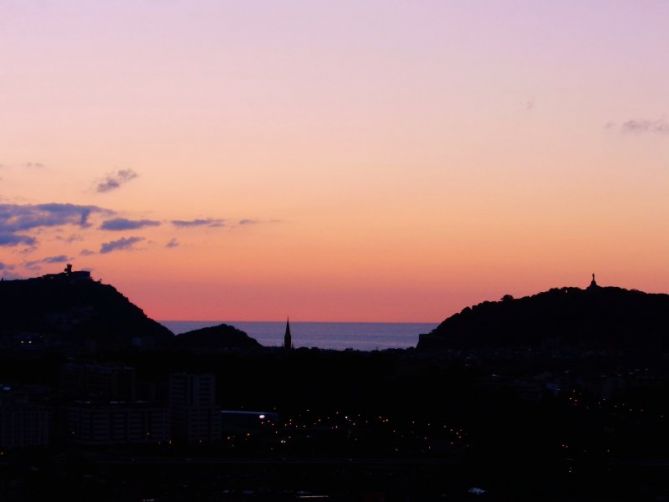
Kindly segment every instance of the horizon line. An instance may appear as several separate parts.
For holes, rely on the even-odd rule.
[[[360,324],[440,324],[444,319],[437,321],[361,321],[347,320],[343,321],[339,320],[299,320],[301,321],[290,320],[291,323],[323,323]],[[155,320],[160,323],[173,322],[186,322],[209,323],[207,322],[217,323],[285,323],[285,320],[244,320],[206,319],[202,320],[188,319],[186,320],[170,319]]]

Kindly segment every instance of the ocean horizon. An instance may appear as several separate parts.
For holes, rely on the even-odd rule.
[[[341,350],[350,349],[366,351],[415,347],[420,334],[432,331],[439,323],[403,323],[381,322],[290,322],[294,348],[304,347]],[[189,331],[223,323],[231,325],[245,332],[264,346],[282,346],[286,321],[159,321],[177,335]]]

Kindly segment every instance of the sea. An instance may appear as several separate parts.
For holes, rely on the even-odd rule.
[[[345,322],[290,322],[293,345],[297,348],[301,347],[342,350],[349,349],[367,351],[415,347],[418,341],[419,334],[430,332],[436,327],[437,323],[367,323]],[[162,324],[176,334],[223,323],[231,325],[245,332],[264,346],[282,346],[286,322],[208,321],[161,321]]]

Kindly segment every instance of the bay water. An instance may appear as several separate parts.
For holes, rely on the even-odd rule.
[[[352,349],[365,351],[415,347],[418,341],[418,334],[427,333],[436,327],[437,323],[368,323],[346,322],[290,322],[294,347],[313,347],[339,350]],[[286,322],[212,321],[160,321],[166,327],[176,334],[223,323],[231,325],[245,332],[264,346],[282,346]]]

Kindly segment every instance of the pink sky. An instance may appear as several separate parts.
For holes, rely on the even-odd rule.
[[[560,285],[587,285],[594,270],[602,284],[669,292],[669,104],[668,1],[534,1],[360,0],[352,1],[90,0],[0,0],[0,274],[25,277],[61,270],[65,259],[119,289],[152,316],[160,319],[269,320],[290,317],[297,320],[438,321],[469,304],[510,294],[523,295]],[[84,205],[96,207],[83,225],[76,217]],[[125,230],[104,230],[103,222],[118,219]],[[44,209],[46,203],[71,204],[70,209]]]

